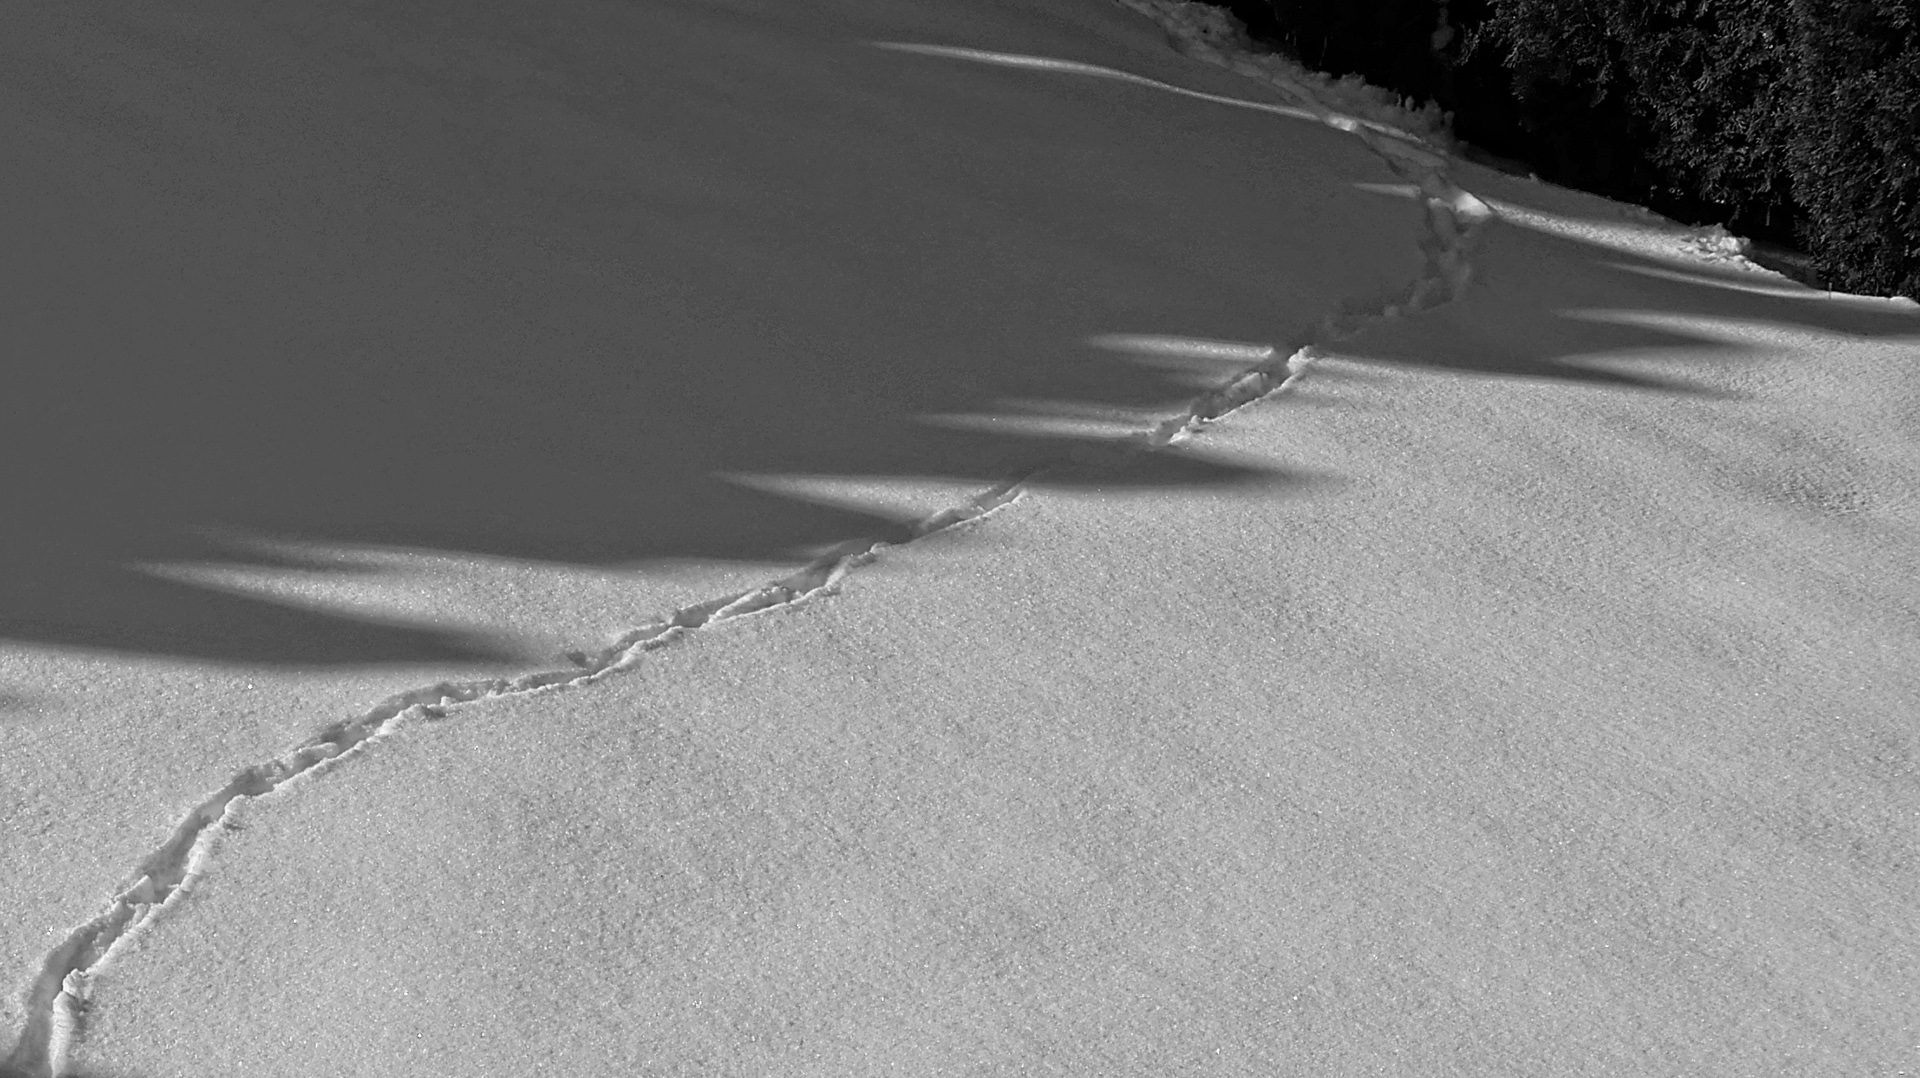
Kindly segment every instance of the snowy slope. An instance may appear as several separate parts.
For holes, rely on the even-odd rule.
[[[563,651],[595,657],[675,613],[768,581],[843,541],[889,537],[1039,463],[1113,443],[1142,417],[1174,408],[1213,375],[1088,344],[1114,332],[1282,338],[1345,296],[1389,286],[1417,272],[1416,207],[1383,206],[1350,184],[1392,179],[1337,133],[1308,130],[1292,149],[1269,145],[1277,116],[1099,80],[1017,72],[877,47],[882,42],[956,43],[1106,64],[1274,105],[1282,96],[1181,62],[1151,22],[1109,6],[939,8],[577,4],[543,9],[78,3],[16,11],[0,40],[9,212],[1,216],[8,391],[0,400],[8,512],[0,530],[0,689],[8,702],[0,799],[0,967],[14,972],[0,1014],[9,1039],[35,1010],[35,967],[81,961],[94,917],[121,926],[183,869],[184,846],[232,791],[314,761],[418,691],[570,667]],[[1236,481],[1242,474],[1190,455],[1133,474],[1145,485]]]
[[[1091,2],[1047,6],[574,6],[533,19],[495,12],[37,15],[39,77],[7,84],[37,104],[12,121],[39,141],[34,246],[68,261],[14,267],[35,312],[74,307],[71,330],[23,338],[42,379],[90,362],[105,403],[29,416],[49,476],[100,498],[48,504],[47,528],[8,541],[66,592],[13,589],[9,694],[34,701],[7,750],[35,755],[6,839],[8,907],[35,911],[5,946],[21,976],[79,922],[111,908],[140,925],[49,1009],[55,1062],[24,1038],[15,1065],[77,1074],[336,1073],[1562,1073],[1895,1070],[1913,1049],[1915,774],[1915,312],[1908,306],[1807,293],[1627,209],[1457,165],[1279,87],[1182,58],[1138,12]],[[193,804],[334,717],[441,672],[530,670],[568,642],[627,669],[570,686],[404,713],[346,759],[231,806],[197,846],[188,887],[112,895]],[[597,652],[628,627],[852,538],[907,538],[915,520],[1039,464],[1066,459],[985,519],[883,551],[801,604],[662,635],[660,650]],[[217,600],[223,617],[298,616],[261,634],[168,632]],[[120,606],[126,565],[187,589]],[[360,630],[393,624],[453,641],[446,653]],[[1212,426],[1194,422],[1277,386],[1287,390]]]
[[[1253,493],[1033,495],[970,529],[888,554],[829,599],[713,629],[593,689],[456,710],[446,721],[409,723],[353,767],[241,815],[193,900],[99,980],[88,1059],[104,1072],[297,1074],[322,1057],[346,1073],[1194,1073],[1882,1073],[1910,1058],[1914,961],[1912,711],[1919,690],[1888,647],[1912,651],[1911,597],[1849,595],[1865,558],[1822,519],[1706,474],[1651,437],[1627,447],[1620,423],[1669,439],[1698,431],[1714,406],[1566,383],[1499,385],[1329,362],[1287,404],[1236,417],[1208,436],[1219,448],[1315,477]],[[1766,524],[1780,538],[1836,546],[1818,566],[1725,544],[1719,527]],[[1525,468],[1508,443],[1552,421],[1570,464]],[[1754,397],[1747,418],[1796,416],[1798,400]]]
[[[1725,330],[1720,348],[1650,348],[1619,367],[1689,384],[1693,393],[1573,379],[1487,377],[1329,355],[1287,394],[1210,427],[1201,442],[1274,478],[1237,489],[1035,491],[971,526],[884,552],[829,596],[704,630],[597,685],[407,718],[349,767],[245,807],[189,900],[96,979],[82,1072],[301,1074],[319,1057],[343,1073],[899,1073],[1342,1074],[1895,1073],[1912,1057],[1915,909],[1915,520],[1898,487],[1875,471],[1898,428],[1863,434],[1878,403],[1912,398],[1911,345],[1773,325]]]

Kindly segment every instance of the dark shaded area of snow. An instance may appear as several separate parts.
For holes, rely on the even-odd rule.
[[[1257,186],[1264,150],[1248,136],[1229,160],[1180,118],[1191,110],[1137,91],[1145,148],[1114,155],[1106,89],[1054,109],[1059,81],[877,54],[859,35],[895,29],[884,16],[795,19],[707,4],[583,5],[566,16],[439,6],[387,13],[220,7],[183,12],[89,3],[23,14],[0,50],[8,98],[3,138],[18,151],[3,225],[6,389],[1,405],[0,638],[220,660],[311,664],[492,659],[488,643],[426,626],[331,614],[144,572],[151,563],[274,565],[244,542],[255,537],[635,567],[661,559],[803,559],[826,544],[902,535],[903,519],[771,494],[729,481],[736,472],[998,478],[1077,450],[1080,439],[937,429],[926,413],[985,412],[1012,398],[1086,407],[1179,405],[1193,390],[1181,377],[1083,346],[1090,332],[1174,325],[1273,334],[1271,296],[1346,287],[1276,267],[1290,230],[1319,210]],[[1128,476],[1140,485],[1243,481],[1255,476],[1193,456]],[[1159,255],[1175,238],[1197,261],[1169,270]],[[1185,197],[1202,172],[1220,177],[1208,201]],[[1234,237],[1219,258],[1184,236]]]

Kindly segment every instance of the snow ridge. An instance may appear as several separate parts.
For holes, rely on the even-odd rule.
[[[834,590],[850,571],[875,559],[891,543],[859,538],[840,545],[799,570],[770,584],[680,608],[667,618],[645,624],[597,650],[568,652],[572,668],[499,679],[438,683],[394,694],[355,718],[331,724],[297,747],[271,760],[248,767],[188,811],[167,839],[136,867],[104,912],[74,929],[47,956],[27,991],[27,1022],[0,1067],[0,1078],[55,1078],[62,1073],[67,1048],[81,1032],[90,974],[112,959],[121,946],[184,900],[205,870],[211,843],[236,802],[269,795],[305,775],[321,773],[376,738],[388,735],[402,719],[444,719],[447,708],[501,696],[565,689],[633,669],[645,655],[713,623],[788,606]],[[1190,56],[1275,85],[1299,103],[1293,108],[1206,94],[1109,68],[1052,59],[940,46],[874,42],[882,48],[1125,81],[1223,103],[1324,123],[1358,137],[1426,199],[1428,225],[1420,246],[1426,260],[1420,277],[1393,295],[1345,303],[1283,355],[1279,347],[1262,348],[1252,366],[1191,402],[1186,410],[1119,444],[1117,462],[1113,444],[1025,472],[917,523],[907,542],[981,518],[1018,499],[1035,476],[1057,469],[1095,463],[1123,464],[1126,458],[1180,444],[1211,421],[1290,387],[1308,370],[1317,347],[1342,339],[1377,321],[1426,310],[1458,298],[1469,285],[1473,239],[1493,210],[1448,180],[1445,157],[1394,125],[1347,115],[1323,102],[1272,57],[1231,56],[1211,43],[1218,30],[1178,0],[1115,0],[1165,26],[1177,47]]]

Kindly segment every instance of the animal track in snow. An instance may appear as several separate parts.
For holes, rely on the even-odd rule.
[[[845,576],[890,544],[863,538],[844,543],[790,575],[761,587],[696,603],[628,632],[601,649],[567,653],[573,667],[512,678],[438,683],[395,694],[353,719],[332,723],[292,750],[244,769],[189,810],[163,843],[140,862],[103,912],[73,930],[47,955],[27,991],[27,1017],[16,1043],[0,1066],[0,1078],[51,1078],[58,1075],[85,1008],[88,974],[112,957],[116,948],[182,901],[205,870],[209,842],[235,802],[267,795],[349,757],[364,743],[387,734],[403,716],[444,717],[448,707],[508,695],[564,689],[632,669],[644,655],[714,623],[787,606],[834,589]],[[1167,338],[1106,337],[1089,344],[1247,360],[1249,366],[1192,401],[1186,409],[1123,441],[1105,443],[1073,458],[1026,472],[918,522],[908,542],[981,518],[1019,498],[1034,477],[1059,467],[1124,464],[1128,457],[1182,443],[1206,424],[1293,385],[1308,369],[1316,346],[1339,340],[1376,321],[1427,310],[1459,297],[1469,285],[1473,239],[1492,210],[1447,179],[1445,157],[1392,125],[1344,114],[1318,100],[1302,82],[1216,48],[1178,4],[1162,0],[1115,0],[1163,25],[1184,53],[1279,87],[1299,105],[1281,106],[1196,91],[1114,69],[1047,58],[943,46],[876,42],[879,47],[940,57],[1119,80],[1223,104],[1324,124],[1356,136],[1426,200],[1422,275],[1391,297],[1346,303],[1323,318],[1308,338],[1287,348]]]
[[[332,723],[292,750],[268,761],[249,766],[189,810],[163,843],[143,859],[117,891],[107,910],[71,931],[45,958],[26,995],[26,1019],[16,1043],[0,1066],[0,1078],[48,1078],[58,1074],[67,1044],[77,1031],[87,995],[87,975],[112,956],[114,948],[183,900],[204,870],[209,842],[235,802],[271,794],[294,780],[346,758],[365,743],[386,734],[401,717],[445,718],[446,707],[498,697],[580,685],[635,667],[643,655],[714,623],[786,606],[834,589],[846,573],[889,544],[870,539],[845,542],[796,572],[766,585],[683,607],[666,618],[627,632],[603,649],[567,653],[572,668],[498,679],[438,683],[395,694],[353,719]],[[1027,477],[1023,474],[925,518],[912,527],[909,541],[976,520],[1017,499]]]
[[[1322,124],[1355,136],[1426,205],[1425,232],[1418,244],[1423,256],[1422,274],[1398,293],[1369,300],[1350,301],[1323,318],[1305,341],[1257,350],[1250,365],[1218,387],[1196,398],[1184,413],[1161,421],[1139,437],[1139,447],[1149,451],[1180,443],[1209,422],[1292,386],[1312,363],[1315,348],[1349,337],[1372,323],[1425,311],[1460,298],[1471,284],[1471,254],[1481,226],[1496,214],[1489,205],[1454,183],[1447,172],[1447,155],[1393,124],[1351,115],[1320,99],[1304,80],[1289,75],[1285,63],[1231,55],[1214,43],[1222,38],[1219,9],[1177,0],[1115,0],[1161,25],[1177,49],[1191,57],[1275,87],[1297,103],[1285,106],[1193,90],[1116,69],[1074,61],[969,48],[900,42],[875,42],[876,47],[943,58],[1120,81],[1226,105]],[[1191,341],[1190,346],[1222,355],[1247,353],[1253,346]],[[1138,346],[1150,350],[1166,350],[1168,338]],[[1104,347],[1119,338],[1097,338],[1090,342]]]

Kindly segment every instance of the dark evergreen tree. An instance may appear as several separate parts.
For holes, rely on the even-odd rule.
[[[1805,232],[1818,270],[1836,285],[1852,290],[1920,296],[1920,0],[1791,0],[1801,64],[1800,90],[1791,118],[1794,195],[1808,216]]]
[[[1920,0],[1367,0],[1230,0],[1235,10],[1265,5],[1250,29],[1321,71],[1355,74],[1413,98],[1436,100],[1455,117],[1455,132],[1500,154],[1523,159],[1548,179],[1651,205],[1681,219],[1721,221],[1758,238],[1802,241],[1822,277],[1838,288],[1920,296]]]

